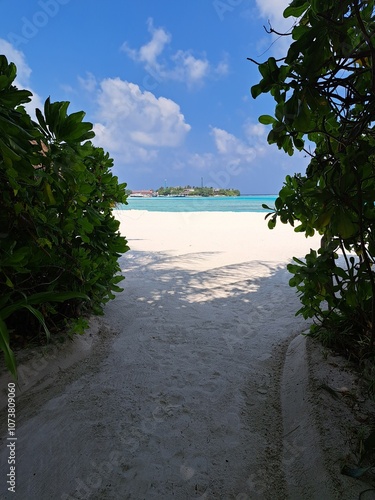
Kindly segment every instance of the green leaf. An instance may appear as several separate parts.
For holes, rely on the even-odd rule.
[[[295,137],[293,137],[293,141],[294,145],[298,150],[302,150],[303,149],[305,144],[303,140],[299,138]]]
[[[46,122],[42,113],[40,109],[38,108],[37,107],[35,111],[37,119],[40,125],[43,130],[43,132],[49,136],[49,131]]]
[[[0,75],[0,90],[2,90],[8,87],[9,78],[5,75]]]
[[[4,353],[6,366],[15,379],[17,379],[17,373],[16,362],[14,354],[9,345],[9,333],[6,325],[4,321],[0,318],[0,348]]]
[[[275,228],[276,224],[276,218],[275,217],[271,218],[268,222],[268,228],[272,230],[273,229]]]
[[[56,201],[53,194],[51,189],[51,185],[47,182],[45,182],[44,185],[44,191],[47,204],[51,205],[55,205],[56,203]]]
[[[31,248],[28,246],[24,246],[20,248],[9,254],[7,257],[3,258],[2,266],[8,266],[6,267],[16,266],[27,261],[31,253]]]
[[[301,24],[294,27],[292,35],[294,40],[298,40],[301,36],[305,35],[309,30],[309,27],[303,24]]]
[[[305,0],[302,0],[298,1],[291,2],[291,4],[284,10],[283,14],[284,18],[287,18],[292,16],[295,17],[299,17],[307,10],[309,6],[309,2]]]
[[[21,160],[21,158],[19,154],[18,154],[4,143],[4,141],[0,139],[0,149],[3,156],[3,157],[7,157],[11,160],[13,161],[17,161]]]
[[[10,288],[14,288],[14,284],[7,275],[6,277],[6,283],[5,281],[6,286],[8,286]]]
[[[90,223],[86,217],[83,217],[83,218],[79,220],[79,225],[84,232],[87,233],[92,233],[93,229],[94,231],[94,226]]]
[[[120,275],[116,276],[110,281],[114,284],[117,283],[118,283],[124,280],[125,278],[124,276]]]
[[[4,320],[19,309],[28,305],[33,305],[45,303],[50,302],[64,302],[72,299],[76,299],[80,298],[86,300],[90,300],[88,296],[81,292],[40,292],[32,295],[14,303],[0,310],[0,317]]]
[[[91,138],[95,137],[95,133],[91,130],[93,125],[92,124],[87,122],[88,123],[83,123],[77,126],[69,132],[64,134],[64,139],[68,142],[82,142],[86,140],[93,139]]]
[[[50,332],[45,322],[43,315],[36,309],[30,305],[26,304],[23,307],[28,310],[36,317],[43,327],[46,334],[47,339],[51,338],[50,337]]]
[[[349,278],[349,276],[347,272],[343,269],[339,267],[335,267],[334,272],[337,276],[345,280]]]
[[[276,122],[275,118],[269,115],[260,115],[258,119],[261,124],[268,125],[272,124]]]
[[[251,87],[251,94],[254,99],[256,99],[263,91],[263,87],[259,84],[257,84]]]
[[[306,133],[310,131],[314,128],[314,124],[312,120],[312,114],[310,110],[305,101],[301,101],[294,123],[296,130],[301,132]]]
[[[52,249],[52,245],[51,241],[45,238],[38,238],[37,241],[38,245],[42,247],[49,247],[47,248]]]
[[[306,263],[299,259],[295,257],[293,257],[293,259],[294,261],[302,266],[306,266]]]
[[[359,225],[351,219],[351,215],[343,210],[341,210],[339,214],[338,219],[337,229],[338,233],[343,239],[347,239],[352,237],[357,233],[359,229]]]

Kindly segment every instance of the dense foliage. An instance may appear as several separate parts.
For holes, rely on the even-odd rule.
[[[375,276],[374,272],[375,238],[375,41],[374,1],[350,0],[293,0],[284,12],[284,17],[299,17],[291,32],[292,41],[286,57],[277,61],[272,56],[258,67],[263,78],[251,90],[254,99],[262,93],[270,93],[276,102],[275,116],[262,115],[259,119],[261,123],[273,125],[267,140],[292,156],[295,149],[304,151],[311,158],[306,173],[287,176],[269,220],[269,227],[273,227],[278,219],[293,226],[298,223],[294,230],[310,236],[317,232],[322,235],[321,248],[311,251],[303,261],[296,259],[288,268],[294,275],[289,283],[300,292],[302,307],[299,312],[306,318],[317,319],[311,331],[328,343],[343,347],[347,352],[360,358],[373,353],[375,337]]]
[[[37,110],[38,124],[32,120],[22,105],[30,101],[31,92],[14,87],[16,66],[0,55],[0,183],[1,187],[0,206],[0,347],[4,351],[6,363],[12,374],[16,373],[14,356],[10,347],[11,339],[26,337],[43,329],[48,335],[51,328],[60,328],[69,319],[77,317],[86,309],[99,314],[103,303],[114,297],[113,292],[121,290],[117,284],[123,279],[119,274],[118,256],[128,249],[125,239],[118,232],[119,224],[112,215],[113,204],[126,202],[125,188],[110,171],[113,161],[102,149],[94,146],[89,140],[94,137],[91,123],[83,122],[84,112],[68,114],[69,102],[45,102],[44,111]]]
[[[179,186],[175,187],[161,187],[157,190],[158,196],[170,196],[168,195],[177,196],[181,195],[188,196],[202,196],[206,197],[211,196],[240,196],[240,191],[236,189],[231,189],[207,187],[196,187],[186,186],[184,187]]]

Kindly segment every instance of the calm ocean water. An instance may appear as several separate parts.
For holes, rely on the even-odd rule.
[[[236,197],[165,197],[143,198],[128,198],[128,205],[120,205],[116,208],[126,210],[140,210],[166,212],[205,212],[209,211],[230,212],[267,212],[262,207],[263,202],[272,208],[277,195],[245,195]]]

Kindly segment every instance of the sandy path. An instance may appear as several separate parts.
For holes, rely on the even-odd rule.
[[[18,402],[19,414],[17,428],[17,494],[7,495],[3,478],[0,498],[55,499],[221,499],[285,498],[283,479],[280,468],[282,437],[279,407],[279,381],[285,342],[306,326],[294,314],[300,303],[289,285],[285,264],[292,255],[303,256],[314,243],[283,226],[272,232],[265,227],[262,214],[203,213],[199,214],[163,214],[131,211],[117,213],[122,222],[121,231],[128,236],[132,250],[120,260],[126,276],[125,291],[107,306],[104,321],[118,335],[104,337],[87,360],[51,381],[50,388],[21,396]],[[3,440],[1,460],[5,459]]]

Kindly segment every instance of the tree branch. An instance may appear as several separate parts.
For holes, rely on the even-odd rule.
[[[292,32],[288,33],[282,33],[278,32],[274,29],[273,29],[271,24],[269,20],[268,19],[269,28],[268,30],[264,24],[263,26],[264,30],[269,34],[275,34],[281,37],[282,36],[291,36],[292,34]]]
[[[370,51],[371,53],[371,57],[372,65],[371,63],[372,71],[372,93],[375,94],[375,50],[372,44],[371,38],[367,31],[360,14],[359,8],[357,3],[353,3],[353,6],[357,20],[358,24],[367,43]]]

